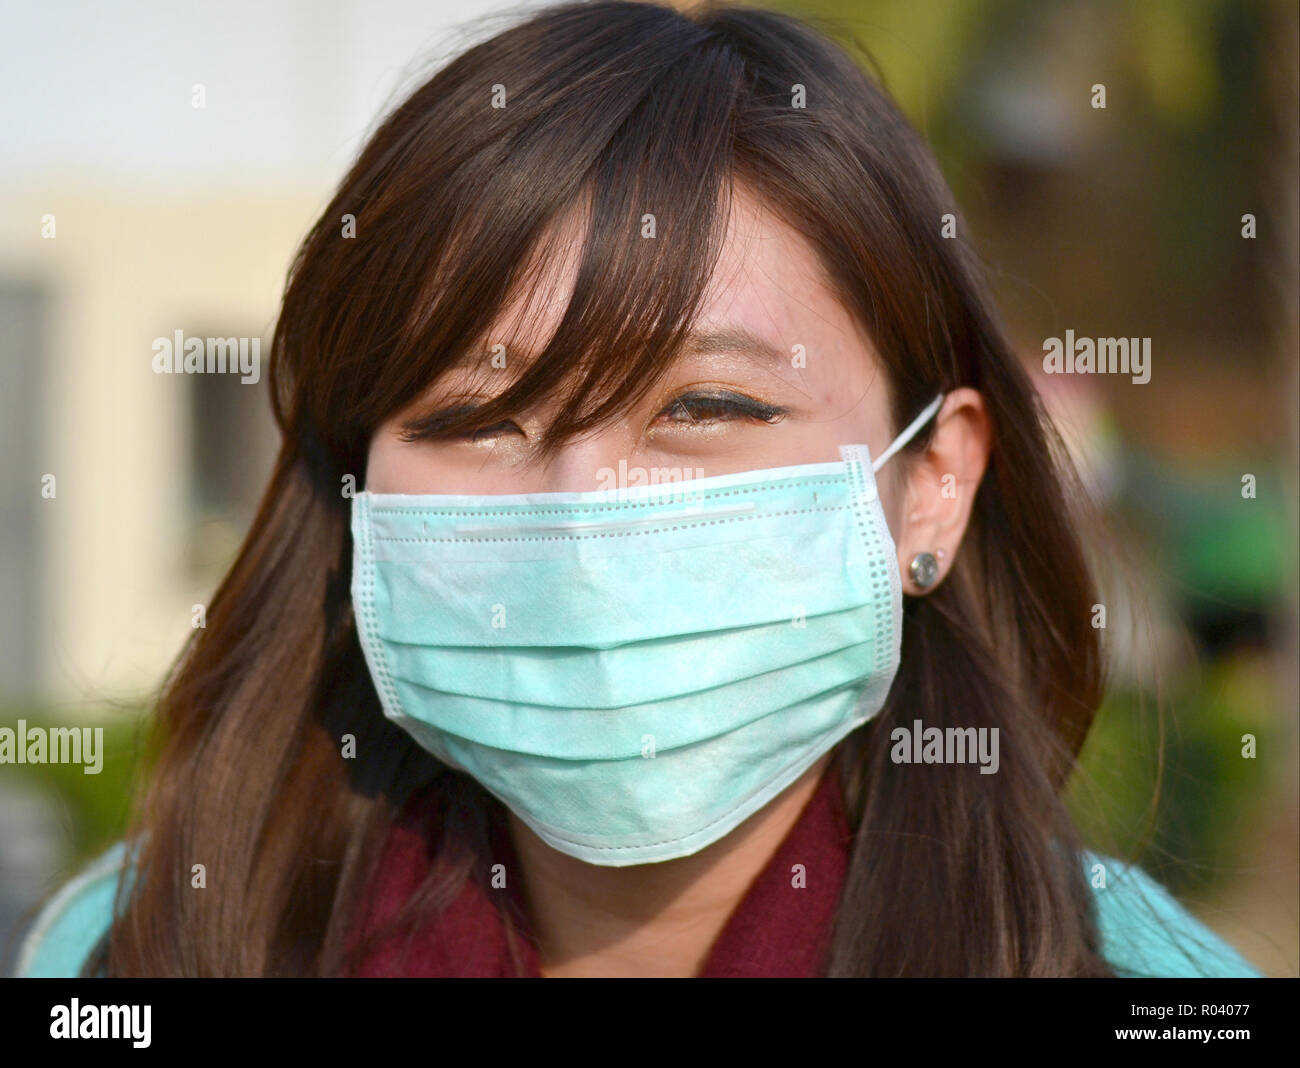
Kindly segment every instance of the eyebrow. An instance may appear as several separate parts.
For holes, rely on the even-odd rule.
[[[689,331],[677,352],[678,357],[717,355],[738,355],[750,357],[765,365],[785,364],[790,356],[770,341],[739,325],[727,324]],[[457,371],[480,365],[483,355],[491,350],[492,345],[483,342],[460,353],[445,370]],[[516,351],[526,362],[536,357],[535,350],[527,349],[522,352]]]
[[[788,356],[771,342],[738,325],[719,325],[691,331],[686,335],[678,352],[681,356],[734,354],[755,356],[765,363],[783,362]],[[491,344],[482,343],[462,352],[452,363],[448,370],[474,365],[491,348]],[[533,359],[537,353],[530,347],[519,354],[526,360]]]
[[[755,356],[765,363],[785,362],[787,356],[772,343],[740,326],[726,325],[689,333],[685,339],[681,351],[681,355],[705,355],[734,354]]]

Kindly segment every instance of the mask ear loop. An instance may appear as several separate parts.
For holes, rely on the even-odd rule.
[[[896,453],[908,443],[916,434],[937,412],[941,406],[945,397],[945,393],[939,393],[922,411],[873,462],[873,473],[878,472],[883,465]]]

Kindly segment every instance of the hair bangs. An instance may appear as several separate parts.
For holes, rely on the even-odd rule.
[[[458,227],[443,238],[421,298],[386,369],[391,371],[385,415],[418,403],[453,369],[460,371],[459,391],[480,399],[438,418],[438,435],[468,434],[549,403],[556,408],[536,446],[544,456],[569,437],[607,423],[644,396],[676,360],[712,278],[730,218],[734,120],[741,62],[728,50],[703,41],[639,86],[639,98],[581,173],[575,173],[570,141],[590,133],[591,96],[628,81],[630,71],[607,66],[602,75],[611,82],[574,93],[510,149],[512,162],[461,181],[470,197],[457,213]],[[564,306],[548,336],[537,336],[543,309]]]

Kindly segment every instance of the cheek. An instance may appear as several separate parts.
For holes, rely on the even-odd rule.
[[[896,464],[897,457],[885,466],[877,475],[877,486],[889,530],[896,546],[900,546],[905,536],[904,488]]]
[[[412,482],[416,475],[411,469],[413,461],[412,450],[407,449],[387,429],[381,429],[372,440],[367,456],[365,471],[365,487],[374,492],[406,492],[403,487]]]

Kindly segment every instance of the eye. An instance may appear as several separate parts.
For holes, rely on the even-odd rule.
[[[459,441],[478,442],[491,439],[510,432],[524,433],[513,420],[507,420],[468,432],[457,432],[451,429],[452,425],[472,414],[479,406],[471,404],[458,404],[420,417],[404,425],[400,434],[404,441],[411,442],[419,440],[436,441]]]
[[[477,442],[490,439],[511,431],[523,433],[512,421],[507,420],[489,427],[480,429],[465,435],[461,435],[464,439]]]
[[[759,401],[741,394],[721,390],[708,392],[694,391],[679,395],[659,413],[656,421],[662,421],[671,426],[706,425],[743,419],[774,424],[788,413],[788,409]]]

